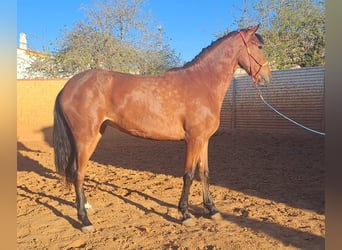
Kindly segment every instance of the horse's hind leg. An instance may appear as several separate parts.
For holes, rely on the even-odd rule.
[[[209,211],[209,215],[211,218],[216,220],[221,218],[221,216],[218,210],[215,206],[209,190],[209,185],[208,180],[209,176],[208,161],[208,145],[204,147],[203,147],[202,151],[200,155],[200,159],[198,164],[199,168],[199,174],[202,186],[203,200],[203,204],[205,208]]]
[[[97,144],[101,137],[101,134],[99,134],[90,142],[86,143],[82,142],[83,143],[78,143],[78,153],[77,157],[78,161],[78,171],[76,181],[75,179],[74,184],[76,195],[77,215],[82,224],[82,232],[88,232],[93,230],[93,226],[88,217],[87,212],[87,207],[89,204],[86,199],[83,186],[84,178],[86,173],[86,169],[87,163]]]
[[[76,194],[76,202],[78,219],[81,221],[82,225],[82,231],[85,232],[92,231],[93,229],[92,223],[90,221],[88,217],[85,204],[86,204],[86,198],[84,193],[83,184],[83,179],[79,173],[77,179],[74,183],[75,190]]]

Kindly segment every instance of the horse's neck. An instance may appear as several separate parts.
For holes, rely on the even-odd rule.
[[[222,102],[227,90],[228,90],[231,80],[235,71],[238,67],[238,53],[242,46],[238,46],[234,45],[234,37],[229,41],[222,41],[222,43],[217,46],[213,48],[209,48],[210,51],[208,51],[192,63],[188,70],[192,74],[201,76],[201,84],[208,85],[208,87],[215,97]]]

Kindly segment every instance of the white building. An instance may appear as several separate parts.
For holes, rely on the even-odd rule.
[[[24,33],[20,33],[19,44],[19,48],[17,48],[17,79],[25,79],[40,78],[44,78],[44,76],[43,75],[39,75],[39,73],[35,74],[31,72],[31,74],[28,70],[28,69],[32,63],[36,58],[42,57],[46,57],[48,55],[47,54],[28,49],[27,47],[27,43],[26,34]]]

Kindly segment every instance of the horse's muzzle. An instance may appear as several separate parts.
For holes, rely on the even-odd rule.
[[[270,75],[264,74],[260,74],[260,78],[257,81],[258,86],[268,86],[270,84],[272,80],[272,76]]]

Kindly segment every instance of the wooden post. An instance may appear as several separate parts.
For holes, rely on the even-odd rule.
[[[233,77],[232,82],[232,91],[231,89],[232,93],[232,121],[231,128],[233,131],[236,127],[236,85],[237,81],[235,77]]]

